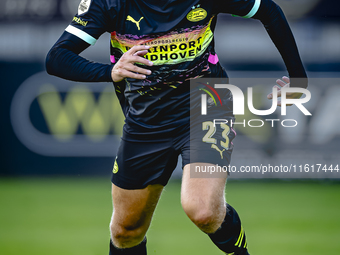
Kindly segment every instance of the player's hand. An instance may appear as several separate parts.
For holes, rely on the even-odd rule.
[[[112,80],[115,82],[119,82],[125,78],[144,79],[146,78],[146,75],[150,75],[151,71],[147,69],[136,66],[135,63],[139,63],[144,64],[147,66],[152,66],[153,64],[152,62],[142,57],[148,52],[149,46],[141,45],[137,45],[139,46],[134,46],[129,50],[125,53],[122,56],[119,60],[114,66],[111,73]]]
[[[284,76],[283,75],[282,79],[283,80],[279,79],[275,82],[280,86],[275,85],[274,87],[276,87],[278,91],[277,94],[278,98],[281,97],[281,88],[285,87],[289,87],[290,85],[290,80],[288,77]],[[296,93],[286,93],[286,98],[289,99],[295,99],[300,98],[303,94],[304,93],[300,93],[294,92]],[[273,98],[273,94],[271,93],[267,95],[267,98],[271,100]],[[281,106],[281,100],[278,100],[277,106]],[[293,105],[291,104],[287,104],[287,106]]]

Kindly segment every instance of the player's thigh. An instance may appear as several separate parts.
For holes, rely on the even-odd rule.
[[[212,166],[212,164],[206,163],[192,163],[184,166],[183,172],[181,192],[181,200],[183,208],[187,211],[194,210],[194,211],[201,210],[222,210],[225,206],[225,188],[227,177],[227,172],[223,175],[220,174],[218,177],[210,178],[204,177],[200,178],[199,176],[190,177],[190,169],[195,169],[196,166]]]
[[[123,189],[113,184],[112,185],[113,214],[111,225],[111,229],[117,227],[121,227],[125,229],[135,229],[142,228],[146,231],[151,221],[152,216],[158,202],[160,196],[164,186],[158,184],[150,185],[143,189],[139,189],[131,190]]]

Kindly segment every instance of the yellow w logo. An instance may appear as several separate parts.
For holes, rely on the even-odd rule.
[[[81,126],[82,133],[87,135],[92,141],[99,141],[105,138],[111,131],[118,135],[121,131],[124,120],[119,103],[115,96],[111,86],[106,87],[100,94],[100,95],[97,101],[93,93],[89,88],[83,85],[76,86],[66,93],[66,96],[63,102],[60,94],[53,85],[47,84],[42,87],[42,92],[37,99],[50,132],[59,140],[70,140],[77,132]]]
[[[139,21],[135,21],[134,18],[133,18],[129,15],[128,15],[126,20],[129,21],[130,21],[136,24],[136,25],[139,31],[140,29],[140,25],[139,24],[140,22],[144,17],[141,17],[139,20]]]

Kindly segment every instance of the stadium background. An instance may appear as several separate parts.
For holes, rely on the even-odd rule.
[[[111,212],[109,177],[123,119],[110,84],[88,84],[68,82],[48,75],[44,72],[44,57],[72,18],[79,4],[79,0],[0,0],[0,42],[1,112],[0,219],[0,254],[106,254],[108,235],[107,225]],[[313,118],[298,116],[293,108],[289,114],[296,117],[301,125],[295,129],[247,129],[239,130],[232,164],[252,164],[285,162],[297,164],[323,164],[340,163],[339,95],[340,61],[340,3],[333,0],[278,0],[288,17],[297,41],[303,61],[310,77],[317,78],[330,78],[326,84],[311,84],[312,100],[307,108],[312,110]],[[228,201],[239,209],[246,227],[252,254],[339,254],[340,246],[337,241],[340,236],[339,173],[329,171],[319,174],[249,176],[235,175],[231,177],[228,187]],[[257,21],[231,17],[225,15],[220,17],[216,31],[217,52],[230,77],[267,77],[277,78],[286,74],[280,57],[263,28]],[[169,186],[165,191],[149,234],[151,254],[220,254],[217,250],[186,218],[179,205],[179,179],[181,172],[178,167]],[[109,63],[109,36],[104,34],[94,47],[90,47],[83,55],[91,60]],[[267,107],[266,99],[261,94],[266,94],[270,87],[257,86],[257,107]]]

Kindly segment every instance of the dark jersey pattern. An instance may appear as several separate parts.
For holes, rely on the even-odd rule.
[[[222,2],[218,2],[203,0],[191,0],[187,1],[171,0],[129,0],[124,1],[114,0],[83,0],[79,6],[78,13],[66,31],[82,39],[90,44],[94,44],[96,40],[102,33],[107,32],[111,33],[111,63],[116,63],[123,54],[135,45],[147,45],[151,47],[145,57],[154,63],[153,67],[147,67],[153,72],[144,80],[139,80],[128,78],[122,82],[115,84],[117,94],[120,99],[122,106],[127,118],[127,127],[135,127],[151,129],[155,132],[158,128],[167,130],[184,125],[188,125],[189,111],[189,80],[201,77],[226,77],[226,73],[220,65],[214,49],[213,33],[216,21],[216,15],[220,12],[230,13],[250,18],[256,13],[260,5],[260,0],[250,0],[246,1],[234,0],[226,0]]]

